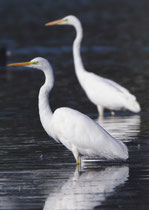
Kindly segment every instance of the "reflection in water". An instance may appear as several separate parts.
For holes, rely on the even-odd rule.
[[[140,131],[140,125],[141,121],[140,116],[136,115],[132,116],[112,116],[103,118],[99,118],[95,121],[97,122],[106,130],[113,136],[118,139],[121,140],[125,141],[125,142],[133,140],[137,137]]]
[[[43,208],[44,202],[48,195],[50,189],[50,192],[53,192],[54,188],[58,186],[62,185],[63,182],[70,177],[70,174],[73,174],[74,169],[70,167],[66,169],[66,168],[61,167],[53,165],[48,167],[48,169],[41,169],[41,165],[40,167],[39,165],[40,169],[35,169],[33,166],[31,170],[15,170],[17,164],[14,164],[13,166],[14,170],[0,170],[0,210],[32,210],[40,210]],[[7,165],[5,165],[6,169]],[[13,160],[12,163],[13,164]]]
[[[72,177],[69,178],[67,182],[65,182],[62,186],[57,188],[54,192],[50,194],[45,203],[43,210],[50,210],[52,207],[52,210],[68,210],[66,209],[72,210],[83,209],[87,210],[99,205],[105,200],[107,196],[110,196],[112,192],[114,192],[115,187],[123,183],[128,179],[129,173],[129,168],[126,166],[121,166],[116,167],[115,165],[114,167],[110,166],[112,167],[107,167],[101,170],[87,170],[82,172],[78,172],[77,168]]]

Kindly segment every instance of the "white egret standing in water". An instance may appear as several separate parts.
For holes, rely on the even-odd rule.
[[[75,70],[78,79],[82,87],[86,93],[88,97],[97,107],[100,116],[104,115],[104,109],[106,108],[112,110],[116,110],[127,109],[131,111],[136,113],[140,111],[140,106],[136,99],[137,98],[133,95],[126,89],[115,82],[111,80],[98,76],[95,74],[91,72],[86,71],[83,65],[80,53],[80,47],[83,35],[83,31],[82,28],[81,23],[77,17],[69,15],[71,16],[67,16],[62,19],[55,21],[47,23],[46,26],[57,25],[70,25],[74,26],[77,35],[73,43],[73,54]]]
[[[48,134],[50,136],[58,142],[60,142],[64,145],[70,150],[71,150],[76,160],[77,164],[80,164],[80,155],[91,156],[98,156],[101,158],[105,158],[110,160],[117,159],[128,159],[128,154],[127,147],[121,142],[117,140],[113,137],[107,132],[99,125],[87,116],[73,109],[64,107],[56,109],[53,114],[49,104],[49,94],[54,84],[54,78],[53,71],[51,66],[47,60],[43,58],[37,57],[29,62],[21,63],[9,64],[9,66],[24,66],[38,69],[44,72],[45,76],[45,82],[40,89],[39,96],[39,113],[41,122],[45,130]]]

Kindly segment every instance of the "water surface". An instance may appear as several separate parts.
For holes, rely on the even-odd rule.
[[[129,151],[129,160],[125,163],[101,162],[93,165],[89,164],[79,169],[75,168],[75,161],[71,153],[62,145],[57,143],[45,133],[41,125],[38,114],[38,92],[45,79],[43,73],[37,70],[21,68],[11,68],[1,67],[0,72],[0,209],[5,210],[48,210],[75,209],[79,210],[106,209],[149,209],[149,203],[149,104],[149,90],[148,86],[149,80],[149,2],[136,0],[129,1],[125,0],[94,0],[67,1],[37,0],[24,1],[14,0],[0,0],[0,7],[1,32],[0,41],[0,46],[5,46],[11,54],[6,62],[15,62],[28,61],[35,57],[40,56],[47,58],[52,64],[55,72],[55,85],[51,93],[50,102],[53,112],[57,107],[66,106],[79,110],[97,121],[97,109],[87,98],[80,86],[75,76],[72,55],[72,43],[75,36],[75,30],[70,26],[45,28],[44,23],[71,14],[77,15],[81,21],[84,29],[84,37],[81,50],[84,65],[88,70],[117,82],[129,89],[137,98],[141,105],[143,111],[137,116],[128,111],[117,112],[115,116],[111,116],[109,110],[105,111],[105,118],[98,121],[110,134],[127,144]]]

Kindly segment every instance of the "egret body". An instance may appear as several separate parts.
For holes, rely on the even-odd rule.
[[[106,108],[112,110],[116,110],[127,109],[131,111],[136,113],[140,111],[140,106],[136,99],[137,98],[133,95],[125,88],[113,81],[99,76],[91,72],[86,71],[83,65],[80,53],[80,47],[83,35],[83,30],[81,24],[81,23],[77,17],[70,15],[71,16],[67,16],[62,19],[55,21],[47,23],[46,26],[57,25],[71,25],[75,28],[76,32],[76,37],[73,43],[73,54],[75,70],[78,79],[80,83],[86,94],[92,103],[96,105],[100,116],[104,115],[104,109]]]
[[[57,141],[62,143],[67,148],[72,152],[78,164],[80,160],[80,156],[84,155],[87,156],[98,156],[101,158],[105,158],[110,160],[117,159],[124,159],[124,160],[128,158],[128,152],[127,148],[125,144],[117,140],[113,137],[107,132],[98,124],[87,116],[73,109],[64,107],[56,109],[53,114],[49,104],[49,94],[54,84],[54,77],[52,67],[46,59],[38,57],[34,59],[29,62],[21,63],[9,64],[9,66],[23,66],[35,68],[40,70],[44,72],[45,78],[45,82],[40,89],[39,94],[39,100],[38,104],[39,108],[39,114],[41,123],[47,134]]]

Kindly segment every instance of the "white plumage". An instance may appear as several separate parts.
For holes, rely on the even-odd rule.
[[[97,74],[91,73],[86,71],[83,65],[80,53],[80,47],[83,35],[83,32],[81,24],[79,20],[79,19],[74,16],[67,16],[62,19],[55,21],[47,23],[46,26],[55,25],[57,24],[62,25],[70,25],[74,26],[77,35],[73,43],[73,54],[75,70],[78,79],[80,83],[86,94],[92,103],[94,103],[97,107],[98,111],[101,116],[104,114],[104,109],[106,108],[112,110],[128,109],[129,110],[136,113],[140,111],[140,106],[136,99],[137,98],[133,95],[126,89],[115,82],[111,80],[95,75]]]
[[[102,158],[111,159],[127,159],[128,155],[126,147],[123,143],[115,139],[100,126],[87,116],[75,110],[68,108],[59,108],[54,112],[54,116],[52,122],[54,130],[56,134],[57,139],[59,139],[68,149],[72,151],[77,161],[79,155],[92,156],[98,156]],[[59,124],[60,120],[63,123]]]
[[[49,105],[49,94],[54,84],[54,77],[53,73],[52,68],[47,60],[39,57],[34,59],[29,62],[13,64],[9,64],[9,66],[24,66],[36,68],[43,71],[45,75],[45,81],[44,85],[40,88],[39,97],[39,113],[41,122],[46,132],[53,138],[58,142],[60,142],[68,148],[73,154],[77,162],[80,162],[80,155],[91,156],[98,156],[101,158],[105,158],[110,160],[117,159],[124,159],[124,160],[128,158],[128,154],[127,147],[121,142],[117,140],[113,137],[107,132],[98,124],[87,116],[73,109],[64,107],[62,108],[56,109],[53,114]]]

